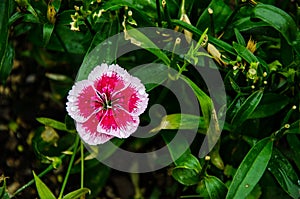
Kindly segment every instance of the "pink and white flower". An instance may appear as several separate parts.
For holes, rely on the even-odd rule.
[[[139,123],[139,115],[145,111],[148,103],[148,95],[145,91],[145,87],[138,78],[132,76],[125,70],[118,65],[113,64],[108,66],[107,64],[101,64],[100,66],[96,66],[89,75],[87,80],[83,80],[75,83],[75,84],[69,92],[67,105],[66,109],[68,113],[76,122],[76,128],[83,141],[91,145],[95,145],[104,143],[114,137],[123,138],[127,138],[128,137],[137,130]]]

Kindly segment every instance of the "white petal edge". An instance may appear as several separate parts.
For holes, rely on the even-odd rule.
[[[111,129],[107,130],[102,128],[101,123],[99,123],[97,127],[97,131],[100,133],[105,133],[103,134],[111,135],[115,137],[122,138],[127,138],[136,131],[138,127],[140,122],[139,117],[135,116],[133,116],[133,119],[136,120],[136,123],[127,123],[127,126],[126,124],[125,129],[118,126],[118,128],[114,130],[115,129]]]
[[[89,80],[92,82],[94,82],[101,77],[102,77],[103,74],[106,73],[107,69],[108,71],[108,65],[105,63],[100,64],[102,65],[97,65],[90,73],[88,77],[88,81]]]
[[[149,97],[148,99],[148,94],[146,92],[145,86],[141,83],[140,79],[136,78],[138,77],[131,76],[131,78],[130,83],[131,81],[130,87],[134,88],[136,90],[137,96],[139,100],[138,100],[136,105],[137,107],[138,108],[131,112],[131,115],[136,116],[138,116],[143,113],[146,109],[148,105]]]
[[[102,144],[108,141],[114,137],[114,136],[109,135],[101,133],[100,136],[98,132],[94,132],[86,131],[84,127],[81,125],[84,123],[78,123],[77,121],[76,126],[76,128],[82,140],[86,143],[90,145],[95,145]],[[102,136],[102,138],[98,137],[101,136]]]
[[[85,122],[90,117],[86,117],[82,116],[78,108],[78,98],[83,89],[89,86],[94,86],[91,84],[93,83],[88,80],[84,80],[77,82],[73,85],[71,90],[69,92],[67,97],[68,101],[66,104],[66,109],[69,114],[75,121],[80,122]]]

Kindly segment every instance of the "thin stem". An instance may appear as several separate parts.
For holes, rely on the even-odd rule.
[[[23,186],[19,188],[16,192],[11,195],[11,197],[14,197],[20,193],[28,187],[32,185],[35,182],[33,178],[32,180],[31,180]],[[51,163],[45,170],[41,172],[38,176],[40,178],[42,177],[48,173],[55,168],[53,166]],[[61,159],[62,159],[66,157],[66,155],[64,154],[58,157]],[[67,150],[73,150],[71,149],[75,146],[73,145]]]
[[[162,2],[164,11],[165,17],[167,21],[168,27],[170,28],[174,27],[173,26],[171,22],[171,18],[169,13],[168,6],[166,0],[163,0]]]
[[[208,8],[208,12],[210,17],[210,23],[211,33],[213,37],[215,37],[215,33],[214,22],[213,10],[210,8]]]
[[[242,7],[246,5],[245,3],[240,3],[242,4],[238,4],[228,19],[225,25],[222,30],[223,33],[226,29],[227,29],[230,24],[232,24],[232,22],[234,18],[238,12]]]
[[[80,145],[81,153],[81,188],[85,187],[84,186],[84,149],[82,141]]]
[[[181,13],[180,12],[181,15],[186,14],[185,7],[185,0],[182,0],[180,11]]]
[[[66,186],[70,172],[74,161],[75,157],[79,142],[79,137],[77,134],[75,141],[73,153],[70,160],[67,172],[64,180],[63,183],[58,199],[61,199],[63,195],[64,190]]]
[[[162,27],[161,18],[160,2],[160,1],[161,0],[156,0],[156,7],[158,18],[158,26],[161,27]]]
[[[205,160],[203,167],[202,165],[202,170],[200,172],[199,176],[202,178],[205,174],[207,168],[209,164],[210,158],[210,156],[205,156],[204,160]]]
[[[33,178],[32,180],[31,180],[23,186],[20,188],[14,193],[13,193],[11,197],[14,197],[24,190],[28,187],[30,186],[35,182]],[[39,178],[43,177],[45,175],[50,172],[53,168],[53,166],[51,163],[45,170],[38,175]]]
[[[58,39],[59,42],[63,49],[64,49],[65,53],[67,53],[69,56],[69,52],[63,40],[59,34],[56,29],[54,29],[54,33]]]
[[[185,61],[182,67],[180,68],[176,77],[176,79],[179,79],[180,75],[181,77],[182,72],[186,71],[186,68],[189,63]]]
[[[86,26],[92,35],[93,36],[95,36],[96,33],[93,29],[91,25],[87,19],[88,18],[84,18],[84,22]]]

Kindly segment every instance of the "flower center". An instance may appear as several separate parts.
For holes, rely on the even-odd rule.
[[[112,104],[111,100],[109,100],[105,102],[104,101],[103,106],[104,110],[106,110],[112,108]]]
[[[97,98],[96,103],[99,105],[95,107],[99,107],[100,105],[101,109],[105,110],[113,108],[112,107],[112,102],[109,96],[105,93],[101,93],[98,91],[96,92],[98,99]]]

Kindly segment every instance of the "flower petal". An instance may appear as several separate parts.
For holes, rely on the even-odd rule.
[[[94,105],[93,99],[96,94],[95,95],[95,90],[92,85],[90,81],[86,80],[83,80],[76,83],[75,84],[69,92],[68,98],[67,96],[68,102],[66,103],[67,107],[67,110],[69,114],[75,121],[80,122],[85,122],[91,115],[95,110],[96,109]]]
[[[147,107],[148,101],[148,95],[145,91],[145,88],[138,78],[134,77],[130,77],[130,85],[125,89],[119,92],[114,93],[113,97],[112,98],[112,102],[116,102],[117,104],[121,106],[132,115],[134,116],[138,116],[144,112]]]
[[[115,92],[123,89],[127,87],[130,83],[129,78],[130,80],[130,76],[129,73],[118,65],[113,64],[108,67],[107,64],[101,64],[100,66],[96,66],[95,68],[90,74],[88,78],[90,81],[94,82],[94,87],[101,93],[112,94],[110,93]]]
[[[131,134],[135,132],[138,127],[139,123],[139,117],[130,115],[127,111],[124,111],[122,107],[114,107],[113,109],[109,109],[101,116],[101,120],[99,124],[98,125],[97,130],[99,133],[103,133],[121,138],[126,138],[130,136]]]
[[[108,65],[106,63],[102,63],[102,64],[95,67],[90,73],[88,77],[88,81],[89,80],[92,82],[94,82],[100,78],[108,69]]]
[[[99,123],[98,119],[97,119],[96,115],[91,116],[86,122],[82,123],[78,123],[76,124],[76,128],[82,140],[88,144],[93,145],[101,144],[106,142],[112,138],[114,137],[111,135],[106,134],[97,132],[97,127]]]

